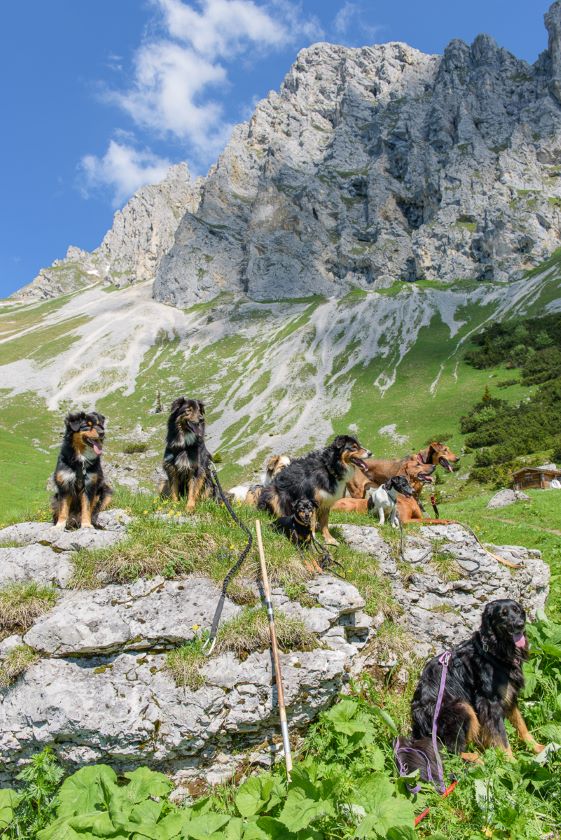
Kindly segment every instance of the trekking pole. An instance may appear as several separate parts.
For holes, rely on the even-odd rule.
[[[279,658],[273,609],[261,532],[261,526],[258,519],[255,524],[265,600],[268,618],[277,692],[279,714],[284,750],[286,768],[288,781],[290,781],[290,775],[292,768],[292,761],[284,697],[281,667]]]

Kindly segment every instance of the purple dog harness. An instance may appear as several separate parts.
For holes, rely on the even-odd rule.
[[[434,714],[432,728],[432,744],[437,770],[437,780],[433,778],[430,759],[424,751],[413,747],[402,746],[397,738],[394,744],[394,753],[399,772],[403,776],[408,774],[406,759],[401,758],[401,754],[415,754],[422,757],[426,765],[426,777],[442,794],[447,789],[444,780],[443,769],[437,743],[437,726],[439,715],[441,709],[449,663],[452,655],[451,651],[445,651],[438,660],[442,667],[440,683]],[[417,793],[422,788],[420,783],[410,789],[410,793]]]

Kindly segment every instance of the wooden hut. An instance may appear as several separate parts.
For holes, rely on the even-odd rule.
[[[542,467],[525,467],[513,473],[514,490],[524,490],[529,488],[546,489],[550,487],[553,480],[556,479],[561,482],[561,470]]]

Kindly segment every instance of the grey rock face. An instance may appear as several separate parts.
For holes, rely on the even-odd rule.
[[[194,212],[199,202],[202,179],[192,181],[186,164],[182,163],[170,168],[164,180],[160,184],[143,186],[128,202],[123,209],[116,212],[112,226],[97,249],[90,253],[71,246],[64,259],[55,261],[51,267],[42,269],[36,278],[28,285],[14,294],[13,298],[26,301],[52,298],[103,281],[121,287],[134,283],[153,279],[163,254],[171,248],[179,221],[186,211]]]
[[[497,492],[489,501],[487,505],[487,509],[493,509],[505,507],[517,501],[527,501],[531,498],[524,492],[510,489],[504,489]]]
[[[67,556],[62,556],[51,548],[47,546],[35,544],[19,548],[0,548],[0,587],[13,582],[20,582],[33,580],[41,584],[51,584],[61,587],[65,587],[72,576],[73,566]]]
[[[206,578],[191,577],[178,581],[166,581],[159,577],[148,580],[140,580],[130,585],[111,585],[99,590],[72,592],[63,596],[55,608],[38,621],[24,637],[25,643],[42,653],[54,656],[72,656],[108,653],[123,650],[161,649],[181,644],[194,638],[196,634],[194,627],[210,627],[220,593],[218,587]],[[229,620],[241,610],[227,598],[223,610],[223,620]]]
[[[230,752],[237,747],[261,741],[278,731],[277,713],[272,704],[272,678],[270,654],[266,652],[252,654],[242,665],[230,653],[212,660],[206,668],[206,686],[196,691],[177,687],[164,667],[164,657],[160,655],[123,653],[102,664],[93,660],[44,659],[32,666],[9,692],[3,692],[0,752],[4,760],[0,780],[9,780],[29,757],[48,743],[56,742],[60,758],[68,765],[75,768],[86,763],[105,761],[122,768],[148,764],[170,771],[194,772],[211,763],[217,752]],[[321,650],[307,653],[281,655],[286,700],[291,728],[302,727],[322,708],[328,705],[341,687],[345,660],[344,654],[335,651]]]
[[[479,278],[503,281],[519,277],[558,247],[561,221],[559,168],[561,113],[556,97],[561,77],[561,6],[556,2],[546,17],[550,49],[532,66],[514,57],[487,36],[478,36],[472,45],[453,40],[441,56],[427,56],[399,42],[355,49],[321,43],[301,51],[279,90],[258,104],[250,121],[236,128],[226,149],[205,182],[197,214],[187,213],[178,228],[173,247],[160,263],[154,289],[155,299],[184,307],[230,290],[261,300],[317,294],[340,296],[352,288],[385,287],[395,280]]]
[[[342,528],[346,541],[356,549],[368,552],[377,558],[382,572],[390,578],[393,595],[403,609],[402,622],[414,641],[415,652],[422,657],[456,644],[479,626],[483,607],[489,601],[500,598],[511,598],[521,602],[531,619],[535,617],[536,611],[544,606],[549,587],[549,568],[542,560],[539,552],[518,546],[491,546],[490,551],[508,560],[521,564],[519,569],[513,570],[501,564],[480,546],[473,536],[460,525],[421,526],[419,534],[407,534],[404,552],[405,562],[415,570],[402,574],[393,553],[374,527],[344,525]],[[437,553],[451,556],[450,574],[446,575],[433,564],[433,555]]]
[[[560,104],[561,102],[561,3],[556,0],[544,16],[544,20],[548,33],[548,56],[550,64],[550,76],[549,87],[552,94]]]

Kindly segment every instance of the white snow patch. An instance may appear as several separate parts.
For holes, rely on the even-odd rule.
[[[397,424],[389,424],[378,429],[380,435],[386,436],[390,438],[393,442],[400,445],[405,444],[409,441],[409,436],[400,434],[397,431]]]

